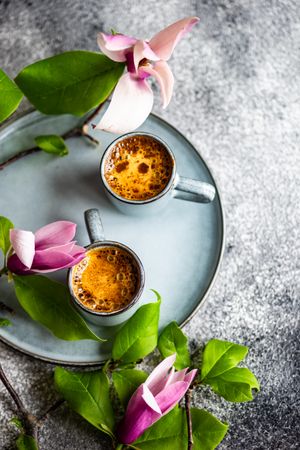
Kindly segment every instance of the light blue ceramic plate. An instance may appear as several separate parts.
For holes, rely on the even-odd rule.
[[[52,221],[65,219],[78,223],[76,240],[83,245],[88,244],[88,237],[84,224],[83,213],[86,209],[96,207],[100,209],[107,239],[123,242],[134,250],[140,257],[145,267],[146,279],[143,302],[155,300],[151,288],[161,292],[162,298],[160,328],[175,319],[181,326],[188,321],[206,298],[216,276],[222,255],[224,240],[224,226],[221,202],[218,192],[213,204],[198,204],[173,198],[164,212],[155,217],[137,218],[121,214],[110,204],[100,187],[98,171],[100,158],[106,147],[117,136],[98,132],[97,137],[102,143],[97,148],[82,138],[68,139],[69,156],[61,158],[41,152],[17,161],[0,172],[1,209],[0,214],[10,218],[17,228],[34,230]],[[32,320],[18,305],[12,285],[0,280],[0,300],[13,308],[15,313],[12,317],[13,326],[0,328],[0,338],[12,347],[32,356],[52,362],[76,365],[87,365],[98,364],[110,355],[111,339],[103,345],[92,341],[68,342],[57,339],[45,328]],[[71,116],[44,116],[37,112],[31,112],[2,128],[0,134],[0,161],[5,160],[20,150],[34,146],[33,138],[40,134],[63,133],[75,125],[79,120]],[[157,116],[151,115],[140,129],[157,135],[167,142],[174,152],[180,175],[199,179],[216,184],[207,166],[192,144],[176,129]],[[97,327],[96,332],[104,338],[111,338],[116,330]],[[55,274],[56,279],[65,281],[65,273]]]

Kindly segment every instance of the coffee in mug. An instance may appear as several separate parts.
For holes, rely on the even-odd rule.
[[[132,300],[136,295],[139,288],[139,273],[137,265],[132,255],[124,249],[113,245],[107,246],[103,245],[98,247],[87,250],[85,258],[72,269],[72,288],[73,294],[83,306],[96,312],[105,313],[111,313],[125,308]]]
[[[100,170],[101,183],[109,199],[121,212],[141,216],[155,213],[165,210],[168,201],[172,198],[176,198],[199,203],[210,203],[214,199],[216,191],[214,186],[206,182],[178,175],[174,154],[168,144],[158,137],[146,132],[133,132],[119,137],[108,146],[101,159]]]
[[[150,135],[130,135],[119,141],[111,148],[110,153],[105,160],[104,175],[107,183],[112,191],[127,200],[143,201],[155,197],[166,188],[171,178],[174,164],[173,159],[164,144],[151,136]]]

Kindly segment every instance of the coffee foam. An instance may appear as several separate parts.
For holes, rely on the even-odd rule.
[[[72,276],[72,284],[73,292],[77,299],[86,307],[94,311],[108,313],[122,309],[130,303],[137,293],[139,282],[139,275],[136,263],[132,256],[126,251],[117,247],[111,246],[103,247],[88,250],[84,259],[78,264],[73,267]]]
[[[173,165],[173,160],[163,144],[149,136],[139,135],[135,135],[126,138],[116,144],[112,149],[106,161],[104,169],[106,181],[112,190],[121,197],[131,200],[146,200],[154,197],[164,190],[172,175]]]

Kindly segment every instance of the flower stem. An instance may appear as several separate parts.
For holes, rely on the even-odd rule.
[[[193,444],[192,423],[190,407],[191,390],[190,389],[186,392],[185,397],[185,405],[187,422],[188,434],[188,450],[192,450],[193,448]]]
[[[99,141],[97,140],[88,133],[88,124],[97,114],[100,110],[103,105],[102,102],[96,109],[85,121],[81,127],[76,127],[61,135],[62,139],[67,139],[71,137],[76,137],[80,136],[84,137],[88,139],[95,144],[99,145]],[[21,151],[12,157],[0,164],[0,170],[2,170],[9,165],[17,161],[22,158],[35,153],[42,151],[42,149],[36,146],[36,147]]]

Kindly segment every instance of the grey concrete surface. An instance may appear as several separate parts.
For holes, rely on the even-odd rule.
[[[178,46],[170,63],[176,79],[175,94],[167,110],[162,111],[157,97],[154,110],[177,127],[195,143],[212,168],[222,191],[227,224],[227,239],[225,255],[219,276],[206,304],[185,328],[193,347],[213,337],[231,340],[248,345],[251,350],[246,364],[254,371],[261,383],[261,392],[253,402],[245,404],[229,404],[204,390],[198,393],[194,401],[197,406],[205,407],[230,424],[230,430],[219,449],[287,450],[300,448],[299,417],[299,282],[300,168],[299,136],[300,116],[300,6],[299,0],[155,0],[141,1],[66,0],[1,0],[0,5],[0,66],[13,76],[27,63],[62,51],[75,48],[97,50],[96,35],[98,31],[113,28],[121,32],[147,38],[171,22],[188,15],[199,15],[202,21]],[[0,344],[1,362],[29,408],[35,412],[44,410],[56,397],[52,381],[52,366],[32,359]],[[40,433],[41,449],[46,450],[110,449],[109,441],[67,408],[62,407],[48,421]],[[14,449],[15,430],[7,421],[12,415],[12,403],[4,389],[0,386],[0,449]]]

